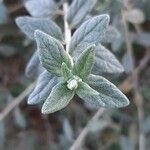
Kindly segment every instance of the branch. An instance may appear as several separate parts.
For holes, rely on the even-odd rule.
[[[71,40],[71,30],[67,21],[67,16],[68,8],[68,4],[66,1],[63,5],[64,15],[64,32],[65,36],[66,48],[67,53],[69,50],[69,44]]]
[[[89,132],[88,125],[82,130],[82,131],[75,141],[73,145],[71,146],[70,150],[79,150],[84,141],[86,136],[87,136],[88,132]],[[96,121],[96,119],[97,121],[99,117],[102,116],[103,112],[104,114],[105,109],[104,108],[100,108],[91,119],[88,123],[89,124],[92,122]]]
[[[8,104],[0,114],[0,121],[4,119],[13,109],[21,103],[28,94],[30,94],[30,93],[33,89],[35,85],[35,82],[34,82],[28,86],[21,94],[10,103]]]

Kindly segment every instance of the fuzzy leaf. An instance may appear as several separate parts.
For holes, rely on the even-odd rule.
[[[49,96],[45,102],[42,107],[42,113],[45,114],[52,113],[62,109],[67,106],[70,101],[73,97],[74,96],[74,92],[73,90],[69,90],[66,85],[67,84],[59,83],[52,89],[52,91]]]
[[[24,3],[25,7],[32,16],[37,17],[52,17],[57,13],[55,12],[59,9],[58,8],[55,2],[53,1],[55,0],[24,0]]]
[[[124,107],[128,105],[129,103],[129,101],[127,97],[113,84],[106,79],[100,76],[92,75],[90,75],[88,80],[88,84],[94,89],[98,92],[99,92],[99,94],[96,98],[96,95],[93,99],[93,103],[98,106],[98,105],[104,107],[109,108],[113,108],[118,107],[116,108],[123,107]],[[86,94],[85,95],[86,97]],[[104,103],[101,103],[102,102]]]
[[[73,28],[81,24],[85,18],[93,8],[97,0],[73,0],[73,1],[69,9],[67,19],[71,27]]]
[[[62,74],[63,76],[65,81],[69,80],[72,76],[73,78],[73,73],[72,75],[71,71],[65,63],[62,63],[62,68],[61,66],[62,70]]]
[[[78,85],[78,89],[76,90],[76,94],[87,103],[88,103],[98,106],[105,106],[105,105],[102,100],[101,100],[99,96],[99,92],[98,92],[92,88],[87,84],[83,82],[79,82]]]
[[[49,95],[52,89],[58,82],[58,78],[53,76],[54,75],[50,75],[48,71],[47,73],[46,69],[39,77],[37,83],[36,87],[35,88],[31,94],[29,96],[28,100],[28,104],[36,104],[42,101],[45,101],[46,99]]]
[[[92,44],[96,44],[96,45],[100,42],[101,42],[105,35],[105,33],[109,23],[109,16],[107,15],[101,15],[94,17],[86,21],[77,29],[73,35],[70,45],[69,50],[69,52],[75,59],[78,58],[78,55],[89,46]]]
[[[39,54],[39,58],[43,66],[44,67],[52,74],[54,74],[58,76],[62,76],[61,66],[63,62],[70,68],[71,68],[72,62],[70,57],[69,54],[67,54],[62,45],[59,41],[48,35],[41,31],[37,30],[35,33],[35,36],[37,44]]]
[[[34,33],[36,29],[37,31],[37,29],[42,31],[57,39],[61,41],[63,41],[63,35],[61,30],[57,24],[48,18],[35,18],[27,16],[22,16],[24,17],[20,17],[16,18],[16,23],[18,26],[29,38],[34,39]]]
[[[95,54],[96,52],[95,57],[95,63],[93,68],[92,73],[99,75],[102,73],[120,73],[124,71],[123,67],[113,54],[103,46],[99,44],[97,47],[96,45]]]
[[[112,26],[109,26],[107,30],[106,31],[103,41],[105,43],[111,43],[115,40],[119,39],[120,38],[120,34],[117,29]]]
[[[25,72],[26,76],[30,78],[34,78],[38,76],[39,74],[43,72],[44,69],[40,63],[37,51],[35,51],[33,55],[31,57],[26,67]]]
[[[77,61],[74,66],[73,70],[74,74],[75,74],[81,78],[83,79],[87,77],[90,73],[92,69],[94,62],[94,58],[95,52],[94,54],[95,45],[93,45],[89,47],[84,51],[82,53],[77,60]]]

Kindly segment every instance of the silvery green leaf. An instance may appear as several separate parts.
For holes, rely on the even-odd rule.
[[[33,55],[31,57],[27,64],[25,71],[26,76],[30,78],[34,78],[38,76],[39,74],[43,72],[44,69],[40,63],[39,56],[38,58],[38,53],[36,50]]]
[[[16,107],[13,114],[14,116],[14,120],[16,125],[19,126],[19,127],[24,129],[27,125],[26,119],[25,118],[23,114],[19,108],[20,107]]]
[[[6,7],[3,3],[0,3],[0,24],[5,24],[8,20],[8,11]]]
[[[95,48],[95,45],[93,45],[89,47],[81,53],[81,54],[74,65],[73,71],[74,73],[75,74],[81,78],[83,79],[87,77],[91,72],[94,62],[95,50],[94,52]]]
[[[70,6],[68,13],[67,19],[71,27],[73,28],[81,24],[82,22],[89,13],[93,8],[97,1],[97,0],[73,0],[72,4]]]
[[[95,54],[96,52],[95,57],[95,63],[93,67],[92,73],[95,74],[100,75],[102,73],[120,73],[124,71],[123,67],[113,54],[103,46],[99,44],[97,47],[96,45]]]
[[[73,90],[69,90],[66,85],[67,84],[62,83],[58,83],[55,87],[54,86],[49,96],[44,103],[42,107],[42,110],[41,110],[43,114],[46,114],[55,112],[62,109],[67,106],[70,101],[73,97],[74,96],[74,92]]]
[[[111,43],[115,40],[120,38],[120,34],[116,28],[112,26],[109,26],[106,31],[103,41],[105,43]]]
[[[46,99],[49,95],[52,89],[58,82],[58,78],[53,76],[54,75],[50,75],[50,73],[45,70],[39,77],[37,83],[36,87],[35,88],[31,94],[29,96],[28,100],[28,104],[34,104],[38,103],[42,101],[45,101]]]
[[[100,15],[92,18],[86,21],[77,29],[73,35],[70,45],[69,49],[69,53],[76,59],[80,53],[84,50],[89,46],[92,44],[96,44],[96,45],[101,42],[105,35],[105,33],[109,23],[109,16],[105,14],[106,15]]]
[[[27,16],[24,16],[16,18],[16,23],[18,26],[29,38],[34,39],[34,33],[37,29],[42,31],[57,39],[61,41],[63,41],[63,35],[61,30],[57,24],[48,18],[35,18]]]
[[[41,31],[37,30],[35,33],[35,37],[36,39],[37,45],[39,56],[40,62],[41,62],[43,67],[44,67],[52,74],[54,74],[58,76],[62,76],[61,66],[63,62],[70,68],[71,68],[72,64],[71,58],[67,52],[64,49],[63,45],[57,40]]]
[[[103,77],[94,75],[90,75],[88,80],[88,84],[94,89],[98,92],[99,92],[99,96],[97,98],[95,97],[93,98],[93,102],[97,105],[99,102],[99,106],[100,106],[108,108],[115,108],[124,107],[128,105],[129,103],[129,101],[127,97],[113,84]],[[101,101],[103,102],[101,105]]]
[[[63,75],[65,81],[69,80],[72,76],[73,78],[73,75],[71,71],[65,63],[62,63],[62,68],[61,66],[62,71],[62,75]]]
[[[56,13],[56,12],[58,9],[57,4],[53,1],[55,0],[24,0],[24,3],[25,7],[32,16],[37,17],[53,17]]]
[[[78,89],[76,90],[76,94],[87,103],[89,103],[93,105],[104,107],[105,105],[105,104],[101,99],[99,96],[99,92],[98,92],[92,88],[86,83],[82,82],[79,82],[78,85]]]

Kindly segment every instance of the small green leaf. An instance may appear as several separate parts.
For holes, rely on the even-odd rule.
[[[101,42],[105,35],[105,33],[109,23],[109,16],[105,14],[106,15],[100,15],[92,18],[86,21],[77,29],[73,35],[70,45],[69,50],[70,55],[74,57],[74,59],[78,58],[79,54],[89,46],[92,44],[96,44],[96,45]]]
[[[34,38],[34,33],[36,30],[40,30],[61,41],[63,41],[63,35],[61,30],[57,24],[48,18],[35,18],[27,16],[22,16],[17,18],[16,19],[16,23],[21,30],[30,38],[34,40],[35,36]]]
[[[64,78],[65,82],[66,81],[73,77],[73,73],[72,75],[71,71],[65,63],[63,61],[62,65],[61,69],[62,67],[62,74]]]
[[[67,106],[70,101],[73,97],[74,95],[74,91],[68,89],[66,85],[67,84],[59,83],[52,89],[52,91],[49,96],[45,102],[42,107],[42,113],[45,114],[52,113],[62,109]]]
[[[52,89],[58,82],[59,81],[57,77],[55,77],[45,70],[39,77],[37,83],[36,87],[35,88],[31,94],[29,96],[28,100],[28,104],[36,104],[42,101],[45,101],[46,99],[49,95]]]
[[[93,8],[94,7],[97,0],[73,0],[73,1],[70,6],[68,13],[67,19],[71,27],[73,28],[81,24],[85,18]]]
[[[92,69],[92,67],[94,63],[94,56],[95,52],[94,54],[95,45],[93,45],[89,47],[84,51],[82,53],[79,57],[74,65],[73,72],[73,73],[83,79],[87,77],[90,73]]]
[[[102,106],[108,108],[113,108],[118,107],[116,108],[123,107],[124,107],[128,105],[129,103],[129,101],[127,97],[113,84],[104,78],[100,76],[92,75],[90,75],[88,80],[88,84],[94,89],[98,92],[99,92],[99,96],[96,98],[95,96],[95,103],[96,101],[97,105],[99,100],[103,102],[104,105],[101,105],[101,103],[99,103],[100,105],[98,106]]]
[[[69,55],[64,49],[62,44],[57,40],[50,36],[46,34],[41,31],[37,30],[36,32],[35,30],[35,39],[36,37],[37,46],[39,54],[39,58],[44,68],[46,68],[50,73],[55,75],[58,76],[62,76],[61,66],[63,62],[70,68],[72,67],[72,61]]]

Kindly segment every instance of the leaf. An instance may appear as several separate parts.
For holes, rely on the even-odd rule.
[[[71,71],[65,63],[62,63],[62,68],[61,66],[62,70],[62,73],[65,81],[66,81],[73,77],[73,75]]]
[[[58,82],[58,78],[53,76],[54,75],[50,75],[48,71],[47,73],[46,69],[39,77],[37,83],[36,87],[35,88],[31,94],[29,96],[28,100],[28,104],[36,104],[42,101],[45,101],[46,99],[49,95],[52,89]]]
[[[94,62],[94,58],[95,52],[94,54],[95,46],[96,45],[93,45],[89,47],[84,51],[82,53],[79,57],[74,65],[73,71],[74,73],[75,74],[81,78],[83,79],[87,77],[91,72]]]
[[[103,46],[99,44],[97,47],[96,45],[95,54],[96,52],[95,57],[95,63],[93,67],[92,73],[95,74],[100,75],[102,73],[120,73],[124,71],[123,67],[113,54]]]
[[[95,102],[96,106],[98,103],[100,107],[101,106],[107,108],[118,108],[127,106],[129,103],[129,101],[127,97],[113,84],[106,79],[100,76],[92,75],[90,75],[88,81],[87,81],[90,86],[98,92],[99,92],[99,96],[95,97],[94,96],[93,102]],[[103,102],[101,105],[101,101]]]
[[[105,105],[101,99],[99,97],[99,93],[88,85],[88,84],[83,82],[79,82],[78,85],[78,89],[76,90],[76,94],[87,103],[89,103],[93,105],[100,106],[105,106]]]
[[[38,53],[36,50],[33,55],[31,57],[27,64],[25,71],[26,76],[30,78],[36,78],[39,74],[43,72],[44,69],[40,63],[39,56],[38,58]]]
[[[55,0],[24,0],[24,3],[25,7],[32,16],[37,17],[52,17],[57,13],[55,12],[59,9],[58,8],[55,2],[53,1]]]
[[[143,12],[139,9],[131,9],[133,10],[129,10],[125,12],[125,16],[128,21],[134,24],[140,24],[144,22],[145,21],[145,17]]]
[[[131,73],[129,72],[133,71],[134,65],[133,64],[133,60],[131,56],[132,55],[130,55],[127,53],[125,53],[122,59],[122,65],[124,66],[126,73]]]
[[[41,31],[37,30],[35,33],[35,36],[37,44],[39,55],[40,62],[42,63],[43,67],[45,67],[50,73],[58,76],[62,76],[61,66],[63,62],[70,68],[71,68],[72,63],[71,59],[69,55],[64,49],[61,43],[57,40],[50,36],[46,34]]]
[[[59,83],[52,89],[52,91],[49,96],[45,102],[42,107],[42,110],[41,110],[43,114],[46,114],[55,112],[62,109],[67,106],[70,101],[73,97],[74,96],[74,92],[73,90],[69,90],[66,85],[67,84]]]
[[[57,39],[61,41],[63,41],[63,35],[61,30],[57,24],[48,18],[35,18],[27,16],[22,16],[24,17],[20,17],[16,18],[16,23],[21,30],[30,38],[34,40],[34,33],[37,29],[42,31]]]
[[[112,26],[109,26],[107,30],[106,31],[103,41],[105,43],[111,43],[115,40],[119,39],[120,38],[120,34],[117,29]]]
[[[73,0],[72,4],[70,6],[68,13],[67,19],[71,27],[71,28],[75,28],[76,26],[80,25],[89,13],[93,8],[95,5],[97,1],[97,0]]]
[[[78,58],[78,55],[89,46],[92,44],[96,44],[96,45],[101,42],[105,35],[105,33],[109,23],[109,16],[107,15],[101,15],[94,17],[86,21],[77,29],[73,35],[70,45],[69,50],[70,55],[74,57],[75,59]]]

